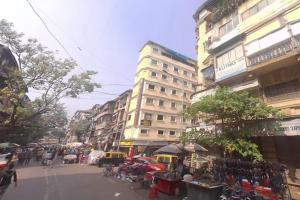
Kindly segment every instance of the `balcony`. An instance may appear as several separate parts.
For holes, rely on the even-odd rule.
[[[290,39],[289,39],[282,42],[271,47],[258,52],[248,57],[249,65],[250,67],[270,60],[287,54],[287,53],[292,51],[293,47],[292,43]]]
[[[267,97],[267,100],[266,98],[267,103],[275,103],[279,102],[292,100],[295,99],[299,99],[300,97],[300,88],[299,91],[292,92],[284,94],[271,97]]]

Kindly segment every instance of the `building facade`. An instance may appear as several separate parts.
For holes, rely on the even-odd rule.
[[[126,122],[130,99],[132,90],[127,90],[121,94],[113,100],[107,102],[101,106],[97,109],[97,113],[94,118],[95,122],[95,128],[94,135],[96,139],[96,143],[105,151],[111,150],[113,148],[118,150],[120,139],[123,137],[124,129]]]
[[[217,87],[224,86],[229,88],[233,91],[240,91],[244,90],[248,91],[251,95],[259,98],[267,104],[281,110],[285,116],[279,136],[260,138],[258,140],[265,159],[275,162],[283,162],[293,169],[300,168],[300,155],[290,156],[291,152],[299,152],[300,132],[300,45],[300,0],[243,0],[237,1],[231,0],[223,2],[223,5],[218,0],[207,0],[197,11],[194,15],[196,26],[198,78],[197,92],[193,96],[193,102],[198,101],[202,96],[213,94]],[[231,5],[224,5],[226,3]]]
[[[128,116],[124,134],[124,138],[121,142],[121,147],[130,146],[140,147],[139,151],[143,148],[155,148],[173,142],[178,141],[179,136],[191,122],[182,120],[179,113],[191,103],[190,96],[194,93],[194,89],[197,82],[196,72],[195,68],[196,62],[192,59],[173,51],[149,40],[140,51],[139,57],[132,95],[129,107]]]

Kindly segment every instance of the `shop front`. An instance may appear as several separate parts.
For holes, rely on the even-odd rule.
[[[286,173],[289,187],[293,198],[298,200],[300,197],[300,153],[299,155],[300,149],[300,117],[295,117],[293,118],[287,118],[282,121],[280,129],[271,136],[261,137],[255,138],[254,141],[258,144],[263,155],[265,160],[275,163],[281,163],[287,166]]]

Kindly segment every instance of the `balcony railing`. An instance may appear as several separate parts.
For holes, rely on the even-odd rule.
[[[300,97],[300,90],[298,91],[297,91],[289,93],[283,94],[276,96],[271,97],[267,97],[267,99],[266,99],[268,103],[273,103],[281,101],[284,101],[294,99],[298,98],[296,99],[299,99]]]
[[[280,56],[284,55],[292,50],[293,48],[292,44],[290,39],[275,45],[271,47],[264,50],[260,51],[257,53],[248,57],[249,62],[249,66],[251,66],[259,64],[267,61]]]

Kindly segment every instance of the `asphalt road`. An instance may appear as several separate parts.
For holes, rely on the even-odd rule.
[[[115,178],[107,177],[102,176],[98,167],[85,165],[73,164],[64,165],[62,164],[58,164],[51,168],[45,168],[42,166],[36,165],[18,169],[17,170],[19,180],[17,188],[11,185],[3,197],[4,200],[101,200],[119,199],[126,200],[138,200],[147,199],[147,190],[133,188],[131,184],[126,182],[123,182]]]

